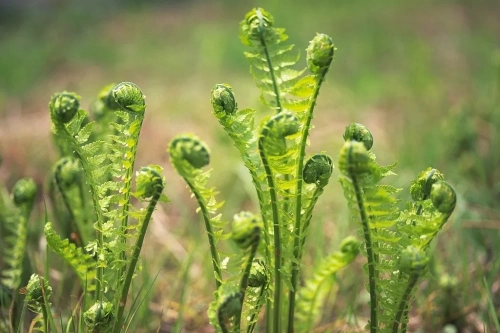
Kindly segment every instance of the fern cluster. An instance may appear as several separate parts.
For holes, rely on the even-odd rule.
[[[400,201],[395,196],[401,189],[380,183],[387,175],[392,175],[395,164],[388,166],[381,166],[376,162],[374,154],[369,151],[373,144],[373,136],[362,124],[352,124],[346,128],[344,136],[345,142],[339,157],[340,181],[351,212],[352,220],[361,225],[360,234],[364,240],[363,252],[367,259],[364,270],[368,278],[368,287],[371,313],[368,328],[370,332],[405,332],[408,320],[408,308],[418,282],[426,275],[428,259],[427,249],[430,243],[451,215],[456,203],[456,196],[452,187],[444,181],[443,175],[435,169],[430,168],[420,173],[412,183],[410,190],[413,202],[407,202],[405,210],[399,210]]]
[[[259,325],[266,332],[310,332],[320,319],[322,307],[337,278],[337,273],[352,262],[360,252],[368,259],[363,268],[368,278],[367,288],[370,296],[370,319],[367,329],[372,333],[387,332],[402,333],[407,331],[409,306],[418,284],[427,274],[429,245],[452,213],[456,203],[455,192],[438,170],[430,168],[420,173],[410,186],[412,202],[405,202],[396,196],[401,190],[381,182],[392,174],[396,164],[380,166],[372,152],[373,136],[365,126],[355,123],[346,127],[343,146],[338,159],[339,179],[349,206],[351,220],[358,225],[361,242],[351,236],[343,240],[339,250],[322,259],[310,276],[301,276],[301,264],[311,225],[314,221],[314,209],[334,171],[333,159],[323,152],[307,155],[306,150],[319,92],[330,68],[336,50],[331,38],[324,34],[317,34],[307,47],[305,68],[299,70],[299,52],[290,44],[283,28],[276,27],[274,18],[261,7],[249,12],[240,24],[240,39],[248,48],[246,54],[256,86],[261,90],[261,101],[270,111],[262,116],[252,109],[239,109],[234,92],[229,84],[216,84],[211,91],[213,114],[231,139],[251,177],[259,205],[258,212],[235,212],[231,222],[219,213],[224,201],[218,201],[218,191],[209,185],[211,170],[204,170],[210,163],[210,148],[194,134],[180,134],[174,137],[167,148],[173,167],[185,181],[197,202],[205,225],[214,276],[214,299],[208,309],[208,319],[217,332],[254,332]],[[127,302],[148,227],[157,203],[169,201],[164,194],[165,183],[160,165],[141,167],[134,175],[137,146],[146,108],[145,96],[136,84],[124,82],[104,87],[88,112],[80,108],[80,96],[66,91],[53,95],[49,104],[54,141],[60,153],[47,182],[53,217],[46,215],[44,232],[48,248],[62,258],[79,282],[80,302],[63,324],[68,332],[128,332],[137,302]],[[10,197],[5,189],[0,188],[0,230],[5,243],[1,279],[0,304],[3,309],[16,303],[14,291],[26,282],[23,291],[27,307],[38,315],[32,325],[40,331],[57,332],[50,304],[53,296],[48,277],[34,274],[24,282],[21,275],[29,273],[24,264],[28,220],[37,190],[33,180],[25,179],[15,184]],[[0,322],[0,329],[13,332],[23,329],[13,319]],[[228,242],[234,243],[231,252],[223,244]]]

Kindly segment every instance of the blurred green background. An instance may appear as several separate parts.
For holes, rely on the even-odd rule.
[[[303,51],[316,31],[330,35],[339,49],[319,99],[309,153],[325,150],[335,157],[341,145],[344,127],[353,121],[367,125],[375,135],[375,151],[383,165],[399,160],[395,184],[405,188],[403,196],[408,197],[408,185],[418,172],[429,166],[438,167],[457,190],[460,201],[454,216],[439,241],[434,285],[438,285],[440,273],[457,276],[459,281],[455,315],[469,328],[491,320],[483,306],[482,276],[487,277],[496,304],[500,306],[500,259],[496,256],[500,251],[500,3],[496,0],[435,0],[407,1],[389,0],[232,1],[228,0],[142,1],[68,1],[60,0],[30,1],[0,0],[0,156],[3,161],[0,170],[0,180],[10,186],[20,177],[31,176],[41,185],[57,156],[51,142],[47,103],[54,92],[68,90],[80,93],[84,107],[91,103],[102,86],[112,82],[131,81],[139,85],[147,97],[148,111],[142,132],[137,165],[156,163],[167,168],[167,193],[175,203],[167,206],[164,225],[181,244],[188,236],[194,205],[182,183],[170,168],[165,150],[170,138],[180,132],[194,132],[208,142],[212,149],[213,184],[217,184],[227,202],[225,210],[229,216],[242,208],[252,208],[253,192],[247,189],[248,179],[236,152],[212,115],[209,97],[213,84],[224,82],[233,85],[239,105],[265,111],[243,55],[245,48],[238,39],[238,23],[252,7],[261,6],[274,15],[277,26],[285,27],[292,43]],[[311,265],[315,256],[330,252],[337,240],[352,232],[353,227],[346,224],[345,206],[338,184],[333,182],[318,214],[324,221],[316,231],[325,233],[311,252]],[[436,310],[427,304],[440,297],[430,286],[419,300],[422,318]],[[349,303],[348,290],[339,303]]]

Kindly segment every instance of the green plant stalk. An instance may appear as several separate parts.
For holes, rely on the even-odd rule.
[[[213,229],[210,220],[210,216],[203,198],[199,193],[196,188],[186,177],[184,179],[195,196],[202,213],[204,220],[208,238],[211,253],[214,272],[216,276],[215,278],[216,288],[217,289],[221,286],[222,272],[221,273],[219,253],[217,251],[215,239],[213,235]]]
[[[84,189],[84,183],[80,181],[78,183],[78,188],[80,200],[80,204],[82,209],[82,221],[83,225],[86,225],[87,221],[87,216],[86,201]],[[82,239],[83,244],[85,244],[85,241],[84,243]]]
[[[494,306],[490,290],[485,276],[483,276],[483,283],[485,288],[487,292],[488,309],[492,318],[494,322],[495,327],[500,333],[500,325],[498,317],[496,314],[495,306]]]
[[[288,332],[293,332],[294,330],[293,324],[295,308],[295,301],[297,290],[297,284],[300,267],[300,259],[303,245],[300,240],[301,236],[301,221],[302,199],[303,173],[305,153],[306,146],[314,110],[319,91],[328,69],[328,67],[319,74],[312,99],[307,114],[306,123],[305,123],[301,137],[296,178],[297,181],[295,194],[296,200],[295,209],[294,244],[293,256],[295,260],[292,263],[292,270],[291,283],[292,287],[290,291],[288,309]]]
[[[131,261],[128,267],[126,274],[125,280],[122,288],[120,300],[119,299],[117,318],[115,322],[113,332],[120,333],[123,324],[124,318],[124,312],[127,300],[128,293],[140,254],[147,229],[153,213],[157,203],[161,196],[161,191],[157,191],[153,196],[147,208],[147,212],[143,222],[132,254]]]
[[[398,310],[395,317],[392,328],[392,333],[398,333],[399,329],[399,325],[401,320],[406,313],[407,315],[407,309],[408,301],[410,297],[414,287],[416,286],[418,279],[420,275],[419,274],[415,274],[410,277],[407,286],[398,306]]]
[[[356,178],[352,165],[349,162],[348,167],[348,171],[355,193],[362,224],[364,237],[365,238],[367,255],[368,262],[369,280],[370,308],[370,333],[377,333],[378,326],[377,311],[378,304],[377,300],[376,281],[376,270],[375,265],[376,265],[372,242],[368,216],[367,216],[361,188]],[[352,154],[352,147],[349,151],[349,155]],[[351,156],[347,159],[352,160]]]
[[[244,298],[245,298],[246,290],[248,286],[248,280],[253,260],[256,254],[260,241],[260,237],[251,247],[245,266],[242,277],[240,281],[241,305],[241,309],[238,313],[235,318],[235,323],[236,333],[240,332],[241,314],[243,310]]]
[[[46,297],[45,291],[43,285],[43,283],[41,283],[43,301],[44,303],[42,306],[42,313],[44,320],[44,325],[46,329],[46,332],[51,332],[50,327],[52,326],[56,330],[56,326],[51,312],[50,311],[50,305]]]
[[[279,214],[277,204],[277,198],[273,176],[264,151],[263,138],[262,136],[259,140],[258,147],[266,174],[270,195],[273,218],[274,244],[275,259],[274,268],[274,276],[275,280],[274,293],[273,324],[273,332],[278,333],[280,332],[281,305],[281,284],[282,284],[280,271],[282,262],[281,255],[281,236]]]

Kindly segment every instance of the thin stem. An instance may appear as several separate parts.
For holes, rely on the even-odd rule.
[[[249,255],[246,262],[242,277],[240,283],[241,305],[241,309],[236,316],[235,321],[235,326],[236,332],[240,332],[241,315],[243,308],[244,300],[246,292],[248,285],[248,280],[250,273],[253,261],[259,245],[260,241],[260,237],[252,244]]]
[[[220,267],[220,260],[218,251],[217,251],[215,239],[213,233],[213,229],[211,224],[210,217],[205,201],[196,188],[187,178],[183,178],[186,182],[195,196],[202,213],[204,220],[208,238],[211,253],[214,272],[216,276],[215,278],[216,288],[217,289],[221,286],[222,274]]]
[[[260,41],[263,48],[272,83],[275,96],[277,110],[279,114],[282,110],[280,98],[280,94],[273,67],[269,54],[268,50],[263,34],[264,31],[263,26],[263,17],[261,12],[258,8],[256,12],[259,19],[259,23]]]
[[[278,209],[277,204],[277,198],[273,176],[264,151],[263,142],[263,137],[260,137],[258,145],[259,151],[266,174],[270,195],[273,218],[273,226],[275,254],[274,273],[275,282],[274,291],[273,325],[273,332],[280,333],[281,303],[281,268],[282,261],[281,256],[281,235]]]
[[[398,333],[401,320],[403,317],[403,315],[406,311],[408,303],[408,301],[411,295],[412,291],[416,284],[418,280],[419,276],[418,274],[415,274],[411,276],[407,286],[398,306],[398,310],[392,326],[392,333]]]
[[[319,76],[309,108],[301,137],[296,178],[297,179],[295,196],[296,200],[295,207],[294,245],[293,255],[295,260],[292,263],[292,270],[291,283],[292,287],[290,291],[288,310],[288,332],[292,333],[294,330],[293,324],[295,307],[295,300],[297,289],[298,276],[300,268],[300,262],[299,262],[302,252],[302,247],[300,243],[301,235],[301,222],[302,200],[303,173],[305,152],[308,137],[314,109],[321,85],[329,68],[325,68]]]
[[[376,270],[375,266],[376,264],[371,235],[368,216],[367,215],[361,188],[357,180],[354,172],[352,163],[348,163],[348,170],[354,189],[361,219],[366,246],[367,256],[368,261],[369,281],[370,307],[370,333],[377,333],[378,324],[377,313],[378,305],[376,287]],[[347,154],[349,154],[348,159],[352,159],[352,147]]]
[[[117,318],[115,324],[113,332],[117,333],[121,332],[122,327],[124,319],[124,310],[126,305],[128,293],[136,267],[140,254],[147,229],[156,205],[161,195],[162,189],[163,191],[163,186],[161,186],[161,190],[159,189],[156,191],[148,205],[146,215],[143,220],[139,234],[131,257],[131,261],[128,267],[126,274],[125,280],[122,288],[121,295],[118,306]]]

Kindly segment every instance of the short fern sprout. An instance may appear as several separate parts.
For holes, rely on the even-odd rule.
[[[451,214],[455,208],[457,197],[456,199],[456,194],[454,190],[447,182],[443,181],[438,181],[432,185],[430,194],[430,198],[434,206],[439,211],[444,214]]]
[[[299,120],[292,112],[284,111],[272,117],[267,121],[262,130],[260,140],[263,140],[266,153],[270,155],[278,156],[283,154],[287,151],[286,142],[286,137],[295,134],[299,132],[300,124]]]
[[[233,114],[237,109],[237,103],[232,89],[230,85],[226,84],[216,84],[213,88],[211,94],[211,103],[213,107],[214,114],[217,118],[221,118],[227,115]]]
[[[100,302],[98,301],[84,313],[84,320],[88,330],[91,332],[109,332],[112,328],[114,316],[113,311],[114,308],[112,303],[104,301]]]
[[[360,246],[361,244],[359,240],[352,236],[349,236],[342,240],[342,241],[340,245],[340,252],[344,254],[350,254],[356,257],[360,250]]]
[[[372,134],[364,125],[357,123],[352,123],[346,127],[343,137],[345,141],[353,140],[358,142],[362,142],[367,150],[371,149],[373,145],[373,138]]]
[[[261,236],[262,224],[259,217],[249,212],[242,212],[235,215],[232,226],[232,234],[231,238],[240,248],[245,249],[249,248],[251,246],[257,246],[260,241]]]
[[[307,62],[308,68],[312,74],[320,74],[325,75],[328,70],[333,59],[335,48],[332,39],[328,35],[324,34],[317,34],[310,42],[309,46],[306,50],[307,54]]]
[[[122,82],[113,88],[112,95],[116,104],[120,106],[124,111],[135,112],[144,112],[146,108],[145,97],[141,90],[138,86],[133,83],[129,82]]]
[[[48,301],[52,293],[52,289],[49,285],[48,281],[43,277],[37,274],[32,274],[25,289],[26,299],[31,309],[35,312],[40,312],[41,307],[44,306],[45,302],[44,299]]]
[[[52,121],[56,124],[65,124],[71,121],[80,108],[80,97],[74,93],[64,91],[64,92],[53,95],[49,104],[50,113]]]
[[[323,154],[316,154],[311,157],[306,163],[303,170],[303,178],[305,183],[310,184],[314,184],[319,187],[324,188],[328,183],[330,178],[333,171],[333,162],[331,158],[327,155]]]
[[[163,178],[161,175],[161,167],[152,165],[146,167],[142,167],[136,174],[136,194],[138,198],[144,199],[160,195],[165,187],[165,183]]]
[[[12,190],[13,196],[13,200],[16,205],[19,206],[25,205],[30,206],[32,205],[36,195],[37,191],[37,187],[33,179],[29,178],[23,178],[16,182]]]
[[[196,136],[188,134],[183,134],[175,137],[171,142],[169,146],[169,150],[174,166],[184,162],[194,169],[200,169],[210,163],[210,153],[208,147]]]

